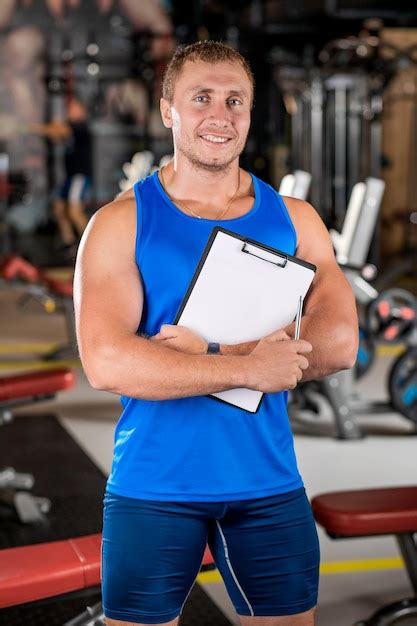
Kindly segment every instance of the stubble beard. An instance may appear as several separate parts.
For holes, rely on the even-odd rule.
[[[177,145],[178,151],[182,153],[195,169],[213,173],[226,172],[229,168],[232,162],[239,158],[244,149],[246,141],[232,156],[225,161],[219,162],[208,162],[203,160],[194,152],[186,146],[181,145]]]

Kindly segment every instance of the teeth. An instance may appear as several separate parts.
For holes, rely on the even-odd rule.
[[[204,135],[203,138],[209,141],[220,143],[224,143],[229,140],[227,139],[229,138],[220,137],[212,135]]]

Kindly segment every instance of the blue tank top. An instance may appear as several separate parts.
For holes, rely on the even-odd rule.
[[[225,501],[256,498],[288,492],[303,486],[297,467],[287,409],[287,392],[265,394],[258,412],[253,414],[206,396],[199,396],[173,400],[153,401],[122,397],[123,412],[116,427],[113,465],[107,486],[109,492],[124,496],[143,499],[181,501]],[[134,185],[137,210],[136,261],[142,279],[144,292],[144,308],[138,332],[155,335],[163,324],[173,322],[213,228],[218,225],[293,255],[296,247],[296,233],[282,198],[272,187],[252,176],[255,198],[252,209],[241,217],[221,221],[194,218],[180,210],[171,202],[155,173]]]

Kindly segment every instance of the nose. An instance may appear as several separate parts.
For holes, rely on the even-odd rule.
[[[231,115],[226,103],[223,101],[215,101],[212,105],[209,115],[209,123],[215,126],[222,127],[226,127],[230,125]]]

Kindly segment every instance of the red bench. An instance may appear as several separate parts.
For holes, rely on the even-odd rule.
[[[31,283],[40,283],[50,290],[52,294],[68,297],[72,297],[73,291],[72,280],[62,280],[51,278],[44,272],[21,257],[13,255],[4,259],[0,266],[0,274],[4,279],[9,281],[16,280],[22,280]]]
[[[315,519],[326,531],[329,536],[336,539],[385,535],[395,535],[402,554],[414,593],[414,597],[396,602],[383,607],[367,620],[358,622],[356,626],[384,626],[404,617],[415,616],[417,624],[417,546],[414,536],[417,531],[417,486],[410,486],[335,492],[315,496],[312,500],[312,508]]]
[[[75,383],[75,375],[70,369],[61,368],[47,371],[38,371],[11,375],[0,377],[0,425],[10,422],[13,416],[12,408],[42,400],[53,398],[57,392],[67,390],[73,387]],[[0,468],[0,499],[8,508],[12,508],[20,521],[24,523],[36,523],[45,521],[44,513],[48,512],[51,504],[49,499],[36,497],[27,492],[34,486],[34,478],[32,474],[16,472],[12,467]]]
[[[86,536],[43,544],[31,545],[0,550],[0,608],[16,605],[83,589],[98,586],[100,582],[101,533]],[[207,546],[201,569],[209,569],[214,566],[213,559]]]
[[[75,375],[69,368],[59,368],[51,370],[32,372],[5,376],[0,378],[0,410],[11,404],[21,404],[41,398],[55,395],[57,392],[67,390],[73,387],[75,383]]]

